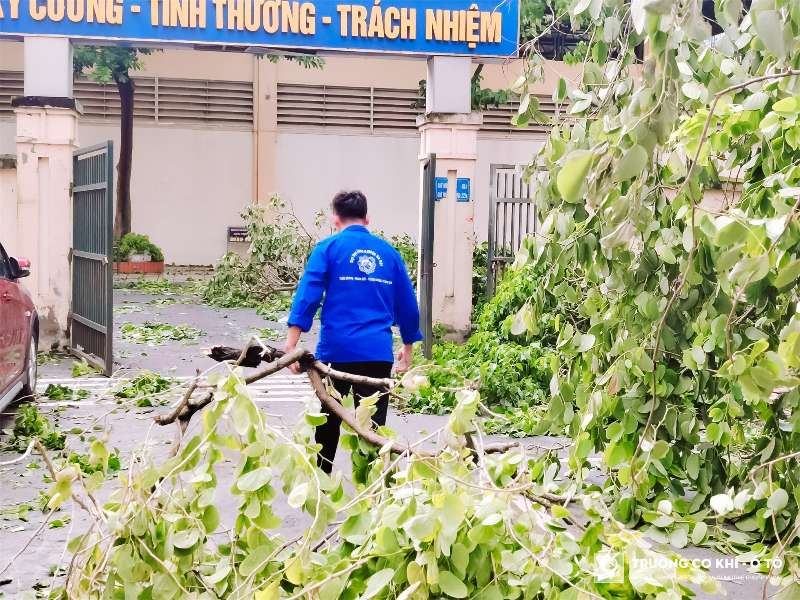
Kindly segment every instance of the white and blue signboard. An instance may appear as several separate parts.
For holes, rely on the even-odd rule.
[[[519,0],[359,0],[348,2],[329,0],[300,1],[278,0],[0,0],[0,36],[44,35],[96,41],[112,41],[132,45],[161,45],[175,43],[199,45],[232,45],[317,50],[429,55],[460,55],[482,57],[509,57],[517,54],[519,30]]]
[[[456,182],[456,202],[469,202],[471,199],[471,180],[468,178],[458,178]]]
[[[435,200],[439,201],[447,198],[448,190],[448,178],[444,177],[435,177]]]

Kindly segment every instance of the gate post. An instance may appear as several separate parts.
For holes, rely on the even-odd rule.
[[[429,155],[436,154],[437,199],[435,205],[434,259],[432,313],[434,322],[444,326],[450,339],[463,340],[471,331],[473,250],[475,241],[474,226],[474,186],[477,157],[477,136],[482,123],[482,115],[471,112],[471,59],[458,57],[432,57],[428,63],[426,114],[416,120],[420,131],[420,161],[423,166]]]
[[[40,349],[55,343],[65,345],[67,338],[71,294],[70,257],[72,226],[71,193],[73,153],[77,146],[78,110],[72,95],[72,52],[68,39],[25,37],[25,50],[24,96],[13,99],[17,123],[16,139],[17,163],[17,246],[9,251],[30,259],[32,263],[31,277],[25,280],[36,305],[40,322]]]

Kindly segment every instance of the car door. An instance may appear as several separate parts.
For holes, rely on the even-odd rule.
[[[28,319],[23,297],[18,284],[11,276],[11,269],[7,254],[0,244],[0,389],[5,390],[22,372],[25,366]]]

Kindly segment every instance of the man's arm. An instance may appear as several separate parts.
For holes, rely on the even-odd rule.
[[[288,352],[295,350],[302,332],[306,332],[311,328],[314,317],[321,303],[325,290],[327,279],[327,259],[324,248],[317,245],[310,256],[305,270],[296,290],[288,320],[288,331],[284,349]],[[296,363],[289,368],[295,373],[299,373],[299,367]]]
[[[410,367],[413,351],[413,344],[423,339],[420,329],[420,317],[416,294],[402,258],[398,257],[397,275],[395,279],[395,322],[399,327],[402,340],[404,345],[397,358],[396,371],[400,373],[407,371]]]

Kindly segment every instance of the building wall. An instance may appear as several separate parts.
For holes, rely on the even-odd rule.
[[[214,264],[227,248],[227,227],[240,224],[240,212],[252,201],[252,133],[248,131],[233,131],[156,126],[135,127],[131,194],[132,230],[146,234],[163,249],[166,261],[178,264]],[[80,145],[86,146],[112,139],[118,153],[119,135],[117,128],[106,124],[80,123]]]
[[[307,226],[311,226],[318,210],[326,210],[333,195],[341,189],[361,188],[370,200],[373,226],[390,234],[408,233],[416,238],[418,223],[419,136],[413,129],[383,132],[336,128],[277,126],[277,83],[413,89],[427,76],[425,60],[352,56],[326,57],[324,70],[308,70],[293,62],[272,63],[249,54],[168,49],[145,58],[141,76],[252,82],[254,91],[253,123],[232,125],[170,124],[139,121],[135,127],[132,188],[133,230],[149,235],[164,250],[167,261],[183,264],[212,264],[226,251],[226,227],[241,224],[239,213],[248,203],[264,201],[275,192],[289,202]],[[476,204],[475,234],[478,240],[486,239],[489,193],[489,173],[492,164],[527,164],[542,142],[535,136],[481,135],[473,194]],[[78,130],[82,147],[111,139],[118,148],[118,124],[111,120],[83,119]],[[484,84],[496,88],[510,85],[518,76],[522,65],[518,61],[485,65]],[[22,70],[22,43],[0,42],[0,70]],[[0,154],[15,153],[15,123],[13,117],[0,118]],[[548,66],[551,77],[575,78],[575,68]]]
[[[291,203],[299,217],[306,223],[312,223],[318,210],[327,211],[334,194],[344,189],[361,189],[369,200],[372,226],[389,234],[416,233],[418,217],[419,168],[417,158],[419,143],[418,136],[338,135],[296,132],[279,132],[277,150],[278,188],[283,199]]]

